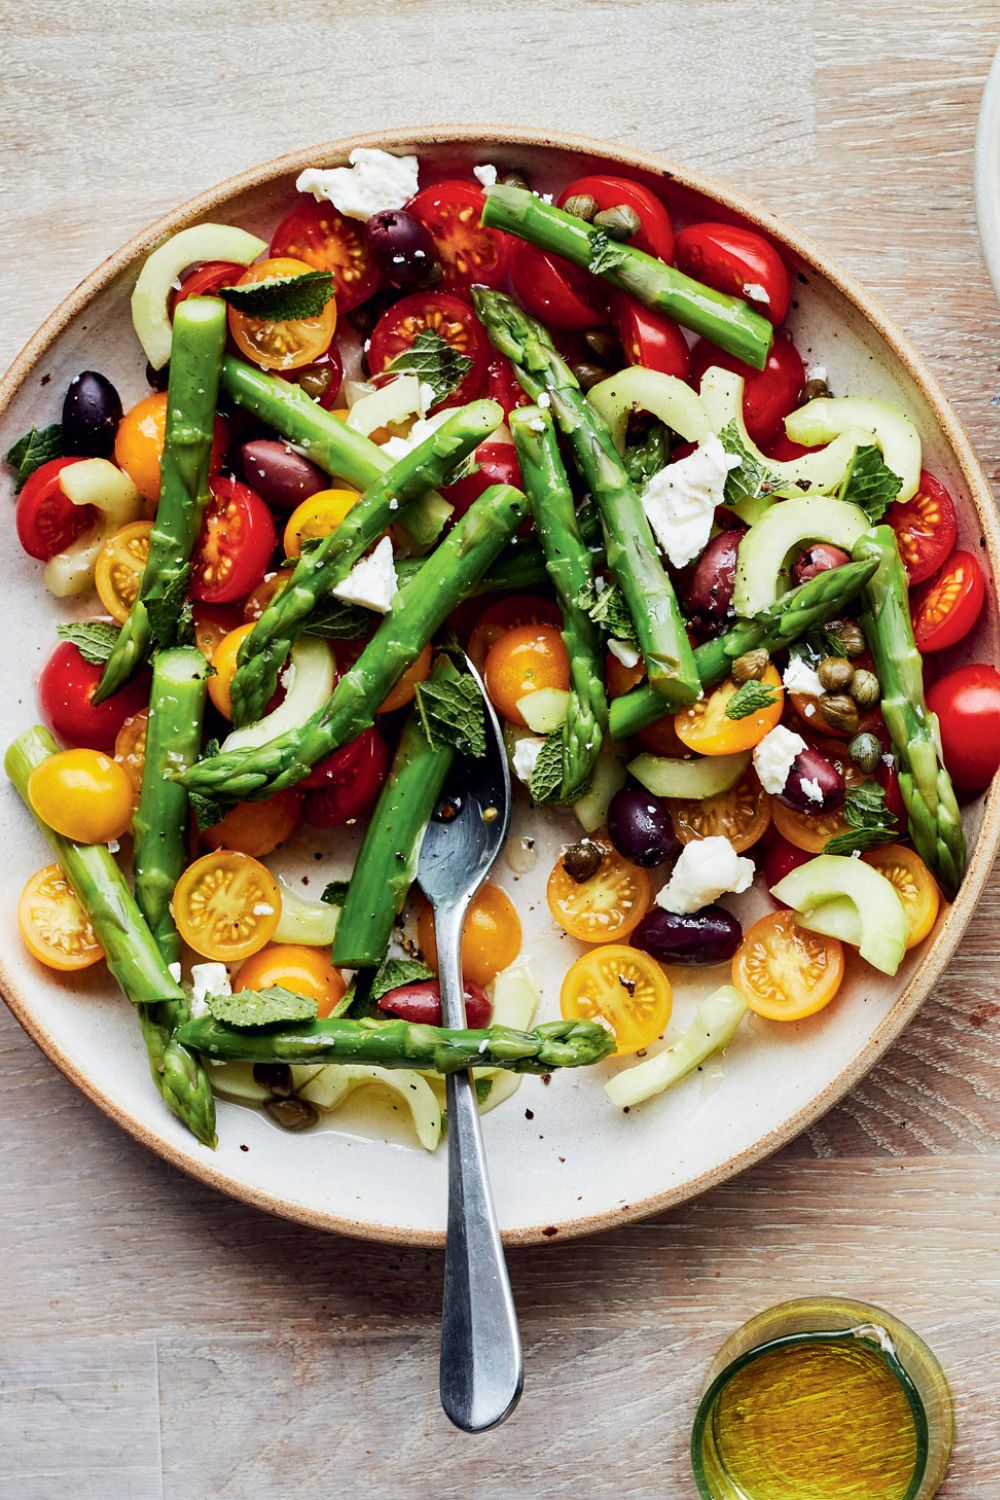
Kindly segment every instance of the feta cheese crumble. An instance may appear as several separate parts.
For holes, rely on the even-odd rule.
[[[745,298],[758,303],[766,303],[769,301],[767,292],[761,284],[757,283],[748,283],[743,285],[742,291]]]
[[[804,777],[801,777],[799,783],[803,792],[810,801],[822,803],[824,799],[822,790],[817,780]]]
[[[826,383],[828,379],[828,370],[825,365],[817,364],[812,364],[807,367],[805,374],[806,376],[806,382],[821,382]]]
[[[406,436],[395,436],[380,445],[383,452],[394,462],[410,453],[414,449],[454,414],[454,408],[446,408],[430,416],[416,419]]]
[[[332,590],[334,596],[348,603],[367,608],[382,614],[387,613],[398,590],[398,582],[394,563],[392,545],[390,537],[383,537],[371,552],[357,563],[345,579]]]
[[[192,996],[191,1010],[194,1018],[207,1013],[206,997],[210,995],[217,996],[229,996],[232,992],[228,972],[224,964],[215,961],[193,965],[191,970]]]
[[[526,786],[530,787],[531,780],[538,758],[545,743],[545,737],[526,735],[517,740],[512,757],[512,769],[519,780]]]
[[[297,177],[296,188],[300,193],[310,193],[318,201],[328,201],[346,217],[363,220],[382,210],[401,209],[418,189],[418,158],[413,155],[398,157],[379,149],[357,148],[351,151],[349,158],[350,166],[331,169],[306,169]]]
[[[806,743],[800,735],[779,724],[766,735],[753,750],[754,767],[764,790],[771,794],[778,794],[784,790],[793,763],[800,752],[806,749]]]
[[[497,168],[493,165],[488,163],[475,166],[473,169],[473,174],[483,187],[491,186],[496,184],[498,176]]]
[[[783,685],[787,691],[816,697],[821,696],[824,690],[817,673],[802,657],[792,657],[783,674]]]
[[[182,971],[180,962],[173,962],[168,965],[168,971],[175,982],[180,983],[182,975]]]
[[[741,893],[750,888],[756,871],[753,861],[737,854],[730,840],[723,836],[710,836],[684,845],[669,880],[657,895],[656,904],[674,914],[692,914],[716,900],[726,892]]]
[[[642,496],[642,504],[657,541],[673,566],[680,568],[687,565],[703,551],[709,539],[716,507],[723,502],[726,477],[731,469],[739,466],[739,458],[726,452],[717,434],[709,434],[688,457],[667,466],[651,477]]]
[[[615,638],[610,638],[607,643],[608,650],[625,668],[630,669],[638,664],[641,654],[634,644]]]

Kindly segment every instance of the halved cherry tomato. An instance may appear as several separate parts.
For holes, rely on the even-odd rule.
[[[303,198],[276,228],[270,245],[270,256],[276,258],[293,258],[312,269],[332,272],[336,289],[336,306],[340,314],[345,314],[371,296],[379,284],[379,274],[368,255],[362,223],[346,218],[330,203]]]
[[[487,442],[480,445],[473,454],[473,462],[477,466],[474,472],[442,488],[440,493],[454,508],[453,520],[459,519],[488,488],[496,484],[508,484],[521,489],[523,481],[515,447],[512,443]]]
[[[378,1010],[417,1024],[439,1026],[443,1023],[439,983],[435,980],[425,980],[400,987],[383,995],[378,1002]],[[492,1017],[492,1004],[481,986],[465,979],[464,996],[467,1026],[473,1030],[488,1027]]]
[[[684,844],[711,836],[725,836],[740,854],[753,847],[763,836],[769,827],[771,818],[771,799],[761,786],[754,771],[748,771],[731,790],[702,800],[672,799],[666,802],[676,837]]]
[[[283,539],[285,555],[295,559],[301,555],[303,542],[328,535],[337,529],[359,497],[357,490],[342,488],[331,488],[317,492],[305,500],[293,511],[286,524]]]
[[[560,256],[542,250],[525,242],[518,242],[513,251],[510,275],[515,292],[528,311],[553,329],[586,330],[608,323],[607,291],[596,277]]]
[[[918,492],[908,501],[891,503],[884,519],[894,529],[900,554],[911,586],[927,581],[942,565],[953,550],[957,537],[957,518],[954,503],[946,487],[927,471],[921,471]]]
[[[770,705],[738,719],[729,718],[724,711],[738,687],[730,678],[705,697],[675,715],[674,728],[678,737],[687,748],[704,755],[722,755],[753,749],[781,720],[784,697],[781,677],[770,663],[761,682],[774,692],[774,700]]]
[[[236,673],[239,648],[254,628],[252,621],[228,631],[215,647],[210,661],[215,672],[207,679],[208,694],[215,708],[227,719],[232,719],[232,707],[230,695],[231,684]]]
[[[291,836],[298,824],[302,805],[302,795],[298,787],[285,789],[262,801],[237,803],[219,821],[201,832],[201,840],[207,848],[234,850],[259,859],[271,853]]]
[[[582,882],[576,881],[568,871],[562,857],[557,861],[548,878],[546,893],[549,909],[554,919],[570,936],[589,943],[602,943],[622,940],[630,934],[649,909],[652,901],[652,885],[648,871],[624,859],[605,838],[593,839],[603,852],[603,859],[595,874]]]
[[[642,682],[646,675],[645,663],[640,659],[634,666],[626,667],[612,652],[605,652],[605,677],[608,694],[611,699],[624,695]],[[678,753],[683,753],[683,747],[679,747]]]
[[[415,696],[417,685],[426,680],[430,672],[433,653],[430,642],[422,650],[408,669],[402,674],[377,711],[381,714],[393,712],[411,702]]]
[[[614,1033],[618,1055],[632,1054],[649,1046],[661,1036],[669,1021],[672,1009],[672,989],[669,980],[658,963],[644,952],[629,946],[609,944],[594,948],[576,961],[566,974],[560,993],[560,1010],[565,1019],[603,1020]]]
[[[990,664],[974,663],[945,674],[930,689],[927,695],[928,708],[938,717],[945,763],[956,785],[963,790],[973,792],[985,788],[1000,767],[1000,673]]]
[[[146,707],[149,683],[148,673],[140,674],[111,697],[96,705],[91,700],[102,674],[103,666],[85,661],[74,644],[67,641],[56,647],[39,677],[39,696],[43,715],[56,737],[69,744],[113,753],[116,737],[126,719]]]
[[[67,466],[85,460],[65,457],[53,459],[41,465],[28,477],[18,497],[15,520],[18,538],[23,549],[33,558],[47,561],[68,547],[95,524],[95,506],[75,506],[64,494],[59,481],[60,472]]]
[[[42,822],[66,838],[86,845],[118,840],[130,825],[133,806],[132,784],[123,767],[105,752],[85,748],[75,748],[53,754],[39,764],[30,775],[27,788],[30,805]]]
[[[143,499],[151,503],[158,502],[160,489],[160,467],[165,440],[168,394],[163,391],[152,393],[135,404],[122,418],[115,439],[114,460],[134,483]],[[209,469],[215,474],[221,467],[228,443],[228,430],[224,421],[217,416],[214,422]]]
[[[779,435],[786,416],[800,404],[805,378],[805,369],[802,359],[788,337],[779,332],[775,337],[763,370],[758,371],[704,339],[700,339],[691,350],[692,380],[698,386],[705,371],[713,365],[735,372],[744,378],[743,415],[749,436],[757,443],[769,443]]]
[[[743,226],[712,222],[691,225],[678,235],[676,245],[676,264],[680,270],[718,291],[744,298],[775,324],[781,324],[787,315],[791,298],[791,287],[788,272],[777,250],[760,234]]]
[[[506,233],[479,224],[486,199],[480,187],[458,180],[445,180],[419,191],[407,205],[407,211],[423,223],[433,236],[442,268],[442,288],[448,292],[467,292],[475,284],[499,287],[508,275],[512,242]]]
[[[503,408],[506,418],[514,408],[531,404],[531,398],[517,380],[510,361],[504,356],[494,351],[489,360],[485,395],[496,402]]]
[[[211,498],[204,514],[201,531],[193,553],[189,593],[193,599],[208,603],[229,603],[243,598],[261,582],[276,546],[276,533],[270,509],[252,489],[229,476],[215,476],[210,481]]]
[[[469,657],[478,672],[482,674],[490,649],[509,630],[527,624],[561,625],[561,614],[558,607],[553,601],[534,595],[518,594],[499,600],[483,609],[469,638],[467,648]]]
[[[510,723],[524,727],[526,723],[518,704],[523,697],[541,689],[568,689],[570,668],[568,653],[560,631],[555,625],[521,625],[506,632],[489,650],[484,669],[484,680],[487,692],[497,711]]]
[[[794,912],[783,908],[762,918],[747,931],[732,961],[733,983],[743,994],[752,1010],[766,1018],[779,1021],[796,1021],[816,1013],[830,1003],[840,988],[844,971],[843,949],[840,940],[811,932],[797,925]]]
[[[765,856],[763,869],[764,881],[769,891],[793,870],[813,857],[806,851],[797,847],[778,834],[773,833]]]
[[[481,325],[471,306],[460,298],[442,292],[421,292],[403,298],[382,314],[372,334],[368,357],[369,368],[373,376],[379,375],[393,359],[411,346],[421,332],[430,329],[473,363],[456,389],[439,406],[463,405],[479,396],[485,384],[489,359],[489,347]]]
[[[760,445],[763,453],[768,457],[780,462],[787,462],[803,456],[815,450],[808,446],[792,441],[783,431],[766,443]]]
[[[479,890],[471,903],[462,936],[461,953],[462,970],[465,980],[484,986],[488,984],[517,957],[521,947],[521,925],[516,909],[505,892],[492,882],[486,882]],[[424,902],[419,914],[417,927],[418,939],[425,961],[431,969],[437,969],[437,955],[431,907]]]
[[[191,268],[182,276],[180,286],[172,295],[170,301],[171,316],[181,302],[193,296],[216,296],[222,287],[235,285],[246,269],[242,264],[217,260],[203,262]]]
[[[980,615],[985,599],[985,583],[982,569],[974,554],[959,549],[952,554],[937,577],[925,586],[912,602],[911,609],[915,642],[921,654],[929,654],[955,645],[970,632]]]
[[[625,293],[614,291],[610,300],[611,318],[627,362],[684,380],[688,379],[690,372],[690,350],[678,326],[667,318],[653,312]]]
[[[18,923],[22,938],[31,955],[50,968],[64,972],[82,970],[99,962],[105,956],[91,922],[59,865],[54,862],[34,873],[25,884],[18,901]]]
[[[673,262],[675,246],[674,233],[668,210],[652,190],[635,181],[607,174],[594,174],[576,179],[563,190],[558,199],[558,206],[563,208],[570,197],[586,195],[595,199],[599,213],[621,205],[628,206],[639,216],[640,228],[628,242],[641,250],[668,263]]]
[[[133,810],[137,807],[142,784],[145,761],[145,753],[149,714],[149,709],[144,709],[125,720],[116,737],[114,748],[114,759],[123,768],[131,784]]]
[[[329,961],[325,953],[315,947],[293,944],[272,944],[262,949],[242,963],[234,978],[234,993],[243,990],[257,991],[276,986],[317,1002],[317,1016],[322,1019],[329,1016],[346,992],[346,984],[341,974]]]
[[[243,607],[243,618],[249,622],[254,622],[261,617],[268,606],[290,579],[294,570],[290,567],[285,567],[272,572],[266,573],[264,578],[257,588],[252,591],[245,601]]]
[[[124,623],[138,595],[149,554],[152,522],[142,520],[129,523],[115,531],[104,543],[97,559],[94,578],[96,591],[105,610],[117,621]]]
[[[315,765],[300,785],[307,791],[304,812],[306,822],[320,828],[341,827],[356,821],[374,804],[388,773],[389,751],[385,739],[377,729],[369,727],[356,738]]]
[[[222,605],[198,605],[194,611],[194,643],[210,661],[216,648],[225,635],[243,623],[244,615],[238,606]]]
[[[677,735],[672,714],[666,714],[643,728],[636,734],[636,739],[643,749],[655,754],[669,757],[682,758],[688,754],[687,748]]]
[[[235,851],[217,850],[200,857],[184,871],[176,885],[171,907],[178,930],[183,940],[204,957],[218,962],[236,962],[259,951],[271,940],[281,915],[281,897],[276,881],[267,869],[255,859]]]
[[[864,862],[874,867],[893,885],[902,902],[908,925],[907,950],[921,942],[932,929],[940,907],[940,891],[927,866],[916,852],[904,845],[892,844],[875,848],[862,856]]]
[[[283,377],[298,385],[324,410],[334,410],[340,397],[343,378],[343,362],[336,342],[332,342],[325,353],[309,364],[287,373]]]
[[[266,370],[287,371],[312,363],[327,349],[333,337],[337,319],[337,303],[335,297],[327,301],[320,313],[312,317],[282,321],[253,317],[230,306],[228,314],[230,332],[240,351],[249,359]],[[276,278],[301,276],[314,268],[304,261],[293,257],[273,257],[252,265],[243,273],[236,285],[247,286]]]

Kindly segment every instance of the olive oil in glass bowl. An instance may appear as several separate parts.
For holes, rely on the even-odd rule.
[[[934,1355],[910,1328],[880,1308],[847,1299],[819,1298],[786,1302],[751,1319],[728,1340],[711,1367],[692,1431],[692,1466],[702,1500],[930,1500],[942,1482],[952,1447],[954,1420],[948,1383]]]

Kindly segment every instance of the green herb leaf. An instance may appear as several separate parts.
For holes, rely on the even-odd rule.
[[[749,679],[739,686],[736,691],[729,699],[725,708],[725,715],[732,720],[739,720],[772,706],[777,700],[776,690],[755,679]]]
[[[608,585],[598,592],[596,584],[592,583],[580,592],[575,601],[603,631],[607,636],[634,644],[638,643],[637,632],[623,594],[617,584]]]
[[[322,893],[320,899],[325,903],[335,906],[342,907],[346,899],[349,886],[349,882],[345,880],[329,882]]]
[[[232,307],[247,316],[273,322],[290,321],[318,316],[335,293],[336,288],[332,272],[312,270],[296,276],[276,277],[243,286],[228,286],[222,288],[219,295]]]
[[[670,446],[669,431],[664,423],[657,423],[641,441],[628,445],[623,456],[623,462],[632,484],[643,489],[651,478],[668,464],[670,457]]]
[[[848,791],[843,808],[843,818],[850,829],[828,841],[823,852],[834,854],[852,854],[895,841],[898,836],[897,818],[887,808],[885,790],[875,780],[868,780]]]
[[[33,428],[14,443],[5,455],[5,462],[16,470],[15,493],[19,493],[24,484],[33,472],[43,464],[62,455],[62,430],[60,424],[53,424],[42,429]]]
[[[223,804],[216,799],[203,793],[193,790],[188,793],[189,808],[195,817],[199,830],[203,831],[216,825],[224,817],[225,809]]]
[[[615,270],[622,266],[628,258],[626,248],[601,230],[597,230],[590,239],[590,254],[587,270],[596,275]]]
[[[424,731],[430,744],[436,747],[451,746],[461,754],[477,758],[485,756],[487,748],[485,710],[482,694],[474,679],[467,673],[454,677],[431,677],[416,687],[416,704]]]
[[[373,616],[371,611],[328,595],[315,612],[309,616],[308,626],[309,634],[340,640],[360,640],[371,634],[373,627]]]
[[[837,493],[839,499],[856,504],[865,511],[873,523],[880,521],[889,505],[895,498],[901,487],[903,480],[885,465],[879,448],[875,445],[857,448]]]
[[[209,1011],[216,1020],[239,1029],[256,1029],[282,1023],[298,1023],[317,1019],[317,1001],[294,993],[282,987],[273,986],[259,991],[243,990],[231,996],[210,996],[205,998]]]
[[[561,730],[548,736],[540,752],[531,776],[530,793],[533,802],[537,805],[549,803],[559,803],[562,799],[564,776],[564,736]]]
[[[846,656],[842,636],[824,626],[816,626],[809,631],[803,641],[795,644],[804,644],[805,650],[802,654],[811,659],[810,664],[814,666],[825,656]]]
[[[188,563],[179,572],[160,580],[149,594],[140,595],[146,610],[155,649],[169,649],[175,645],[184,627],[186,595],[192,566]]]
[[[396,373],[416,375],[422,383],[429,385],[434,394],[434,404],[439,403],[456,390],[472,366],[472,359],[455,348],[432,329],[423,329],[415,338],[413,344],[395,357],[386,368]]]
[[[494,1083],[494,1079],[490,1078],[477,1077],[474,1081],[477,1102],[481,1104],[485,1102],[489,1097],[492,1091]]]
[[[386,958],[379,967],[372,982],[369,997],[372,1004],[376,1003],[383,995],[407,985],[437,978],[432,970],[420,961],[404,958]]]
[[[726,452],[741,459],[739,466],[729,471],[725,480],[724,498],[727,505],[734,506],[742,501],[769,495],[779,484],[778,476],[747,449],[735,422],[730,422],[717,434]]]
[[[872,848],[894,842],[898,835],[894,830],[878,829],[852,829],[828,840],[823,849],[825,854],[848,855],[866,852]]]
[[[119,635],[119,627],[103,621],[84,621],[74,623],[62,624],[57,627],[57,637],[74,645],[83,659],[90,664],[101,665],[109,659]]]

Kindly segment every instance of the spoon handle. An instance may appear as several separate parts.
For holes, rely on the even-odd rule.
[[[448,1214],[440,1359],[440,1398],[446,1414],[454,1425],[465,1432],[482,1432],[499,1424],[511,1413],[521,1394],[523,1375],[521,1346],[512,1294],[489,1184],[475,1090],[471,1074],[463,1071],[447,1076],[448,1164]],[[452,1028],[465,1026],[460,947],[466,905],[434,913],[443,1023]]]

